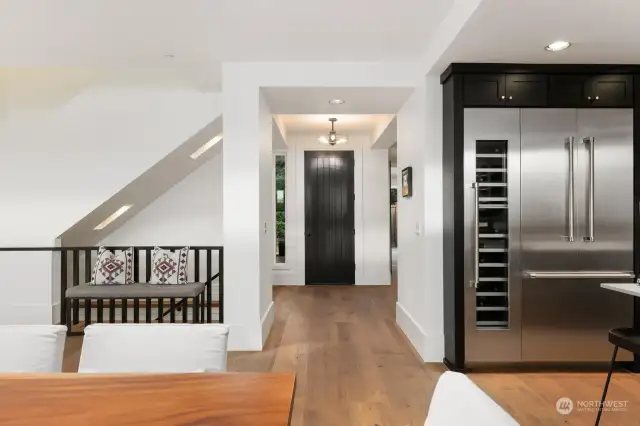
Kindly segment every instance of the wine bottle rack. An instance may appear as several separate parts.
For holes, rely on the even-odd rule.
[[[477,329],[507,329],[509,325],[509,255],[508,192],[507,141],[485,140],[477,140],[476,145],[476,159],[475,176],[478,203],[477,207],[478,233],[475,246],[478,251],[475,257],[478,270],[478,281],[475,295],[476,325]]]

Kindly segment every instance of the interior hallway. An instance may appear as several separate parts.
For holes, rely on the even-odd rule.
[[[390,426],[423,425],[429,400],[439,376],[446,369],[440,364],[422,364],[395,323],[395,286],[292,286],[275,288],[276,319],[264,352],[231,353],[229,357],[229,371],[292,371],[297,373],[297,386],[291,425],[296,426]],[[577,425],[594,424],[595,412],[575,412],[563,417],[555,411],[555,403],[562,395],[576,400],[599,400],[605,377],[603,373],[489,373],[471,375],[472,379],[523,425]],[[630,374],[619,373],[614,375],[607,400],[627,401],[627,411],[604,413],[601,425],[640,425],[640,379]],[[76,371],[82,338],[69,338],[65,355],[65,371]],[[451,405],[463,409],[464,401],[458,401]]]

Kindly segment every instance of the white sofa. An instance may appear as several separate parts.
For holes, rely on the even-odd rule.
[[[81,354],[78,373],[169,373],[212,372],[226,372],[228,327],[221,324],[175,324],[94,324],[86,327]]]
[[[501,407],[487,395],[464,374],[452,372],[445,372],[438,381],[430,404],[425,426],[520,426],[517,422]]]
[[[63,356],[67,327],[58,325],[0,325],[0,372],[50,372],[54,373],[61,372],[63,361]]]

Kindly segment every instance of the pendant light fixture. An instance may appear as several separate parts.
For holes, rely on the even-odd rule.
[[[331,130],[328,135],[322,135],[317,138],[320,143],[327,144],[334,146],[338,144],[343,144],[347,142],[348,138],[347,136],[339,135],[335,132],[334,125],[337,120],[336,118],[328,118],[331,123]]]

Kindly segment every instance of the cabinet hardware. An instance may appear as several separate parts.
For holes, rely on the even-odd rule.
[[[514,98],[511,96],[509,96],[509,100],[512,100]]]
[[[503,99],[504,101],[505,97],[504,94],[503,96],[502,94],[501,99]]]

